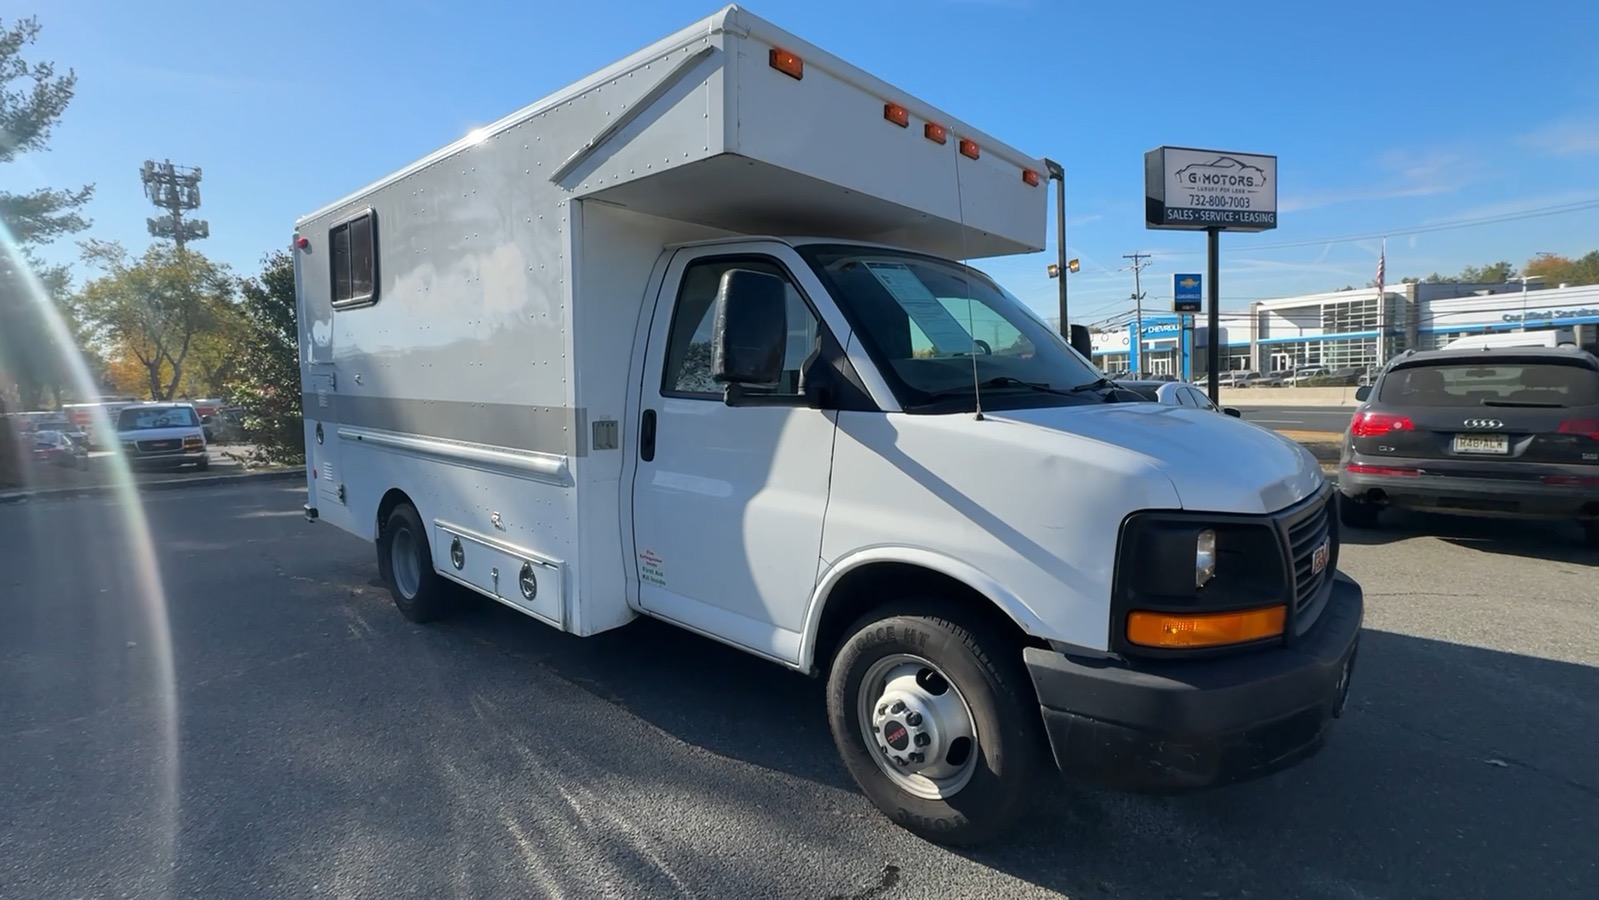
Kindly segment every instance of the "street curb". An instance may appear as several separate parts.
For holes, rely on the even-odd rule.
[[[276,481],[304,477],[304,470],[299,468],[286,468],[261,471],[136,483],[136,490],[140,493],[172,490],[197,487],[220,486],[255,481]],[[118,486],[110,484],[100,484],[77,487],[52,488],[33,491],[16,491],[0,493],[0,504],[74,497],[94,496],[111,492]]]

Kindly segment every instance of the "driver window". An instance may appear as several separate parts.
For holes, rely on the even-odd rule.
[[[775,389],[745,388],[744,393],[799,397],[800,370],[815,346],[819,323],[784,268],[772,260],[744,258],[737,259],[719,258],[695,262],[685,269],[674,313],[666,351],[661,389],[663,396],[721,399],[724,388],[712,379],[712,340],[715,300],[723,273],[731,269],[744,269],[777,276],[785,282],[788,326],[788,339],[781,381]]]

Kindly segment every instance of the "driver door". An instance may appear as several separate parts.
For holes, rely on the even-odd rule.
[[[785,663],[797,662],[805,612],[818,574],[820,547],[830,479],[836,413],[811,408],[800,392],[799,374],[822,326],[805,293],[821,289],[794,276],[805,269],[790,248],[779,244],[751,243],[732,253],[727,247],[680,250],[669,267],[652,324],[645,363],[638,462],[633,485],[633,519],[640,606],[646,611]],[[729,407],[711,375],[711,338],[715,297],[723,273],[735,267],[778,276],[787,282],[788,339],[781,382],[756,404]]]

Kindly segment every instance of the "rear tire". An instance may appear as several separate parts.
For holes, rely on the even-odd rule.
[[[447,613],[452,605],[447,583],[435,572],[426,532],[419,514],[409,503],[401,503],[390,512],[377,543],[380,574],[390,590],[395,606],[408,621],[420,624],[435,620]]]
[[[1360,529],[1375,529],[1378,525],[1380,508],[1372,504],[1356,500],[1344,494],[1340,493],[1338,497],[1338,511],[1341,524],[1348,527]]]
[[[888,818],[927,841],[967,847],[1001,835],[1026,810],[1037,790],[1045,745],[1040,712],[1016,642],[966,610],[946,601],[928,598],[877,610],[855,623],[831,665],[827,688],[829,722],[839,754],[859,787]],[[901,749],[909,760],[904,768],[895,763]]]
[[[1599,522],[1582,522],[1583,534],[1583,545],[1588,548],[1599,550]]]

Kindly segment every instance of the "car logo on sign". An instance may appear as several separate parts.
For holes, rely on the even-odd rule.
[[[1479,418],[1464,420],[1464,426],[1469,428],[1478,429],[1494,429],[1503,428],[1504,424],[1501,420],[1495,419],[1486,419]]]
[[[1330,538],[1324,538],[1320,545],[1316,547],[1312,554],[1311,561],[1311,575],[1318,574],[1325,570],[1330,560]]]

